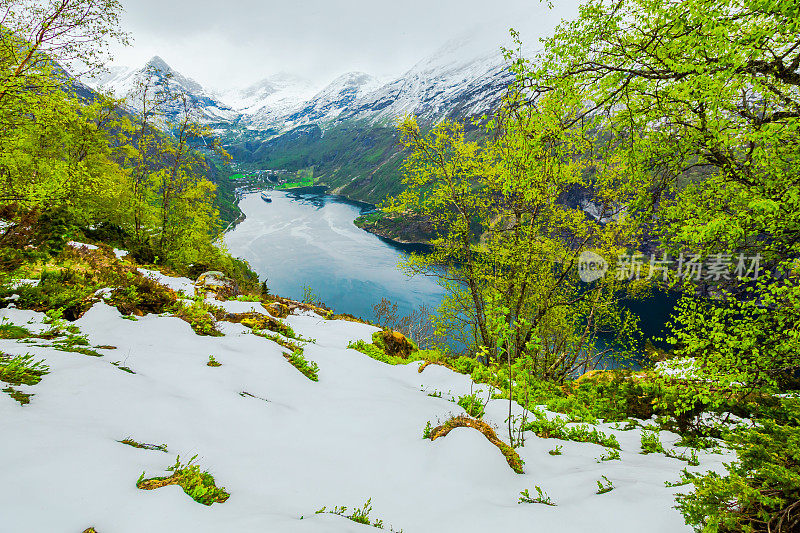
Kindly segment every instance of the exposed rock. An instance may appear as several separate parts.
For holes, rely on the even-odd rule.
[[[387,355],[400,357],[405,359],[418,348],[401,333],[396,331],[388,330],[386,331],[378,332],[382,341],[383,347]]]
[[[270,316],[255,312],[249,312],[245,313],[230,313],[225,316],[224,320],[235,323],[239,323],[251,329],[263,331],[267,330],[279,333],[285,336],[292,336],[290,328],[280,321]]]
[[[265,308],[273,317],[280,318],[286,318],[290,313],[289,307],[279,302],[275,302],[268,304]]]
[[[209,292],[213,293],[219,298],[227,299],[237,296],[239,291],[237,283],[220,272],[216,271],[209,271],[200,275],[195,283],[195,288],[198,293],[205,293]]]

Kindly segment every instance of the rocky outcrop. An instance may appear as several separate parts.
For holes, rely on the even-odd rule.
[[[201,294],[213,293],[218,299],[229,299],[237,296],[239,292],[237,283],[233,280],[222,273],[217,271],[209,271],[200,275],[194,284],[196,293]]]

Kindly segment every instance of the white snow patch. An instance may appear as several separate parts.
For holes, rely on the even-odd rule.
[[[16,289],[25,286],[38,286],[41,280],[35,279],[13,279],[9,284],[9,288]]]
[[[165,275],[158,271],[141,268],[137,270],[144,275],[169,288],[177,292],[184,292],[182,293],[189,297],[194,297],[194,283],[191,279],[183,277],[173,277]]]
[[[74,248],[78,249],[97,250],[98,246],[90,244],[73,241],[70,241],[66,244]]]
[[[305,356],[319,364],[319,383],[308,380],[283,358],[284,349],[237,324],[221,323],[224,337],[200,337],[179,318],[148,315],[131,322],[107,304],[97,303],[76,323],[92,343],[117,346],[98,358],[0,339],[0,352],[29,353],[46,360],[52,371],[39,384],[25,390],[36,394],[25,408],[0,393],[0,454],[7,483],[0,484],[4,531],[81,531],[93,524],[100,532],[345,532],[370,530],[338,516],[313,514],[323,506],[359,506],[372,497],[373,517],[404,532],[529,530],[531,523],[540,531],[689,532],[674,505],[674,491],[663,483],[677,480],[685,463],[659,455],[639,455],[640,430],[616,431],[607,423],[598,427],[617,436],[622,448],[622,461],[597,462],[602,446],[540,438],[530,433],[519,453],[525,461],[525,475],[513,473],[498,450],[474,430],[460,428],[433,442],[421,438],[424,423],[464,412],[457,404],[426,394],[435,389],[457,396],[483,386],[435,364],[418,373],[418,364],[387,366],[345,346],[355,339],[369,340],[376,328],[358,323],[292,315],[286,321],[303,337],[317,339],[305,347]],[[163,475],[179,453],[184,461],[194,455],[232,495],[227,502],[208,507],[195,503],[176,486],[145,492],[134,487],[140,474]],[[508,401],[491,400],[485,417],[503,440]],[[541,486],[558,506],[517,505],[520,490]],[[4,309],[0,315],[17,323],[42,322],[40,313]],[[116,442],[126,437],[170,447],[168,453],[135,449]],[[725,456],[700,453],[701,467],[689,470],[721,469]],[[595,495],[602,474],[613,481],[615,489],[606,495]],[[159,282],[188,289],[189,279],[158,276]],[[230,301],[218,304],[230,309],[260,308],[258,303]],[[129,374],[107,363],[119,361],[137,373]],[[223,365],[217,369],[205,365],[210,354]],[[564,446],[560,457],[546,453],[557,445]]]

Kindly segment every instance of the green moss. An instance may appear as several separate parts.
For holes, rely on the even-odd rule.
[[[130,437],[124,439],[117,442],[136,448],[156,451],[160,451],[166,453],[168,452],[167,445],[165,444],[158,444],[160,445],[137,442]]]
[[[0,339],[23,339],[31,336],[32,334],[29,330],[21,326],[14,325],[4,317],[0,323]]]
[[[172,476],[164,477],[145,478],[145,473],[143,472],[136,484],[137,488],[145,490],[151,490],[174,484],[179,486],[196,502],[209,506],[215,503],[224,503],[231,495],[222,487],[217,487],[213,476],[207,471],[201,471],[199,466],[193,463],[197,456],[195,455],[185,466],[180,461],[180,455],[176,460],[176,464],[166,469],[173,472]]]

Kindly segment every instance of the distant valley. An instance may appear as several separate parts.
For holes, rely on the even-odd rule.
[[[364,72],[344,73],[320,89],[304,79],[285,73],[270,76],[248,87],[213,91],[172,68],[165,60],[157,56],[140,68],[116,67],[89,83],[93,88],[110,92],[119,99],[128,96],[145,72],[168,76],[171,87],[187,94],[198,112],[201,122],[211,127],[233,157],[235,169],[246,172],[265,169],[312,172],[316,183],[327,185],[335,192],[354,199],[376,203],[400,191],[402,158],[397,141],[396,125],[399,118],[407,114],[415,115],[424,126],[447,118],[464,120],[479,117],[497,107],[512,77],[499,50],[469,56],[463,52],[469,43],[453,40],[394,80],[383,82]]]

